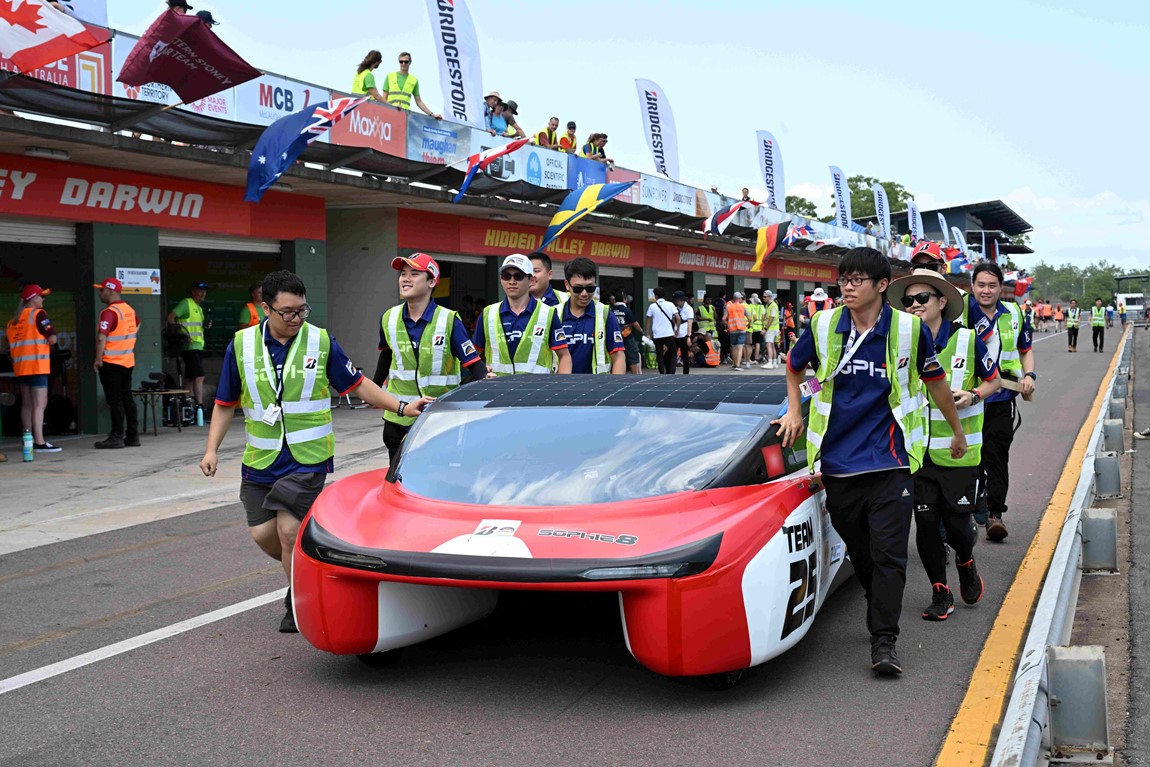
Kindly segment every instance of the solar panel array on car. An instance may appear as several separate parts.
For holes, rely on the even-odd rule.
[[[532,375],[507,376],[465,385],[444,396],[443,401],[453,403],[484,403],[484,407],[647,407],[702,410],[713,410],[725,405],[742,405],[774,412],[786,398],[785,378],[749,375],[745,377],[730,375],[724,376],[646,375],[642,376]]]

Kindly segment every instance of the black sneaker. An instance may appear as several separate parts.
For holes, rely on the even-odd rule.
[[[124,438],[124,445],[127,447],[140,447],[141,443],[138,434],[127,434]]]
[[[895,639],[891,637],[883,637],[871,645],[871,655],[872,670],[878,675],[891,676],[902,673],[895,648]]]
[[[279,630],[280,633],[298,633],[298,629],[295,622],[292,609],[289,607],[280,623]]]
[[[40,444],[34,444],[33,447],[34,452],[45,453],[50,453],[61,452],[62,448],[47,442]]]
[[[110,434],[107,438],[94,444],[95,449],[120,449],[125,447],[125,442],[123,436],[116,434]]]
[[[960,594],[964,602],[968,605],[973,605],[980,601],[984,592],[984,582],[979,573],[972,557],[968,563],[956,563],[960,582]]]
[[[986,538],[991,541],[1000,542],[1008,536],[1008,531],[1002,520],[1001,516],[989,515],[986,530]]]
[[[934,583],[932,589],[932,600],[929,606],[922,612],[921,616],[924,620],[935,621],[945,621],[954,610],[954,603],[953,596],[947,585],[939,583]]]

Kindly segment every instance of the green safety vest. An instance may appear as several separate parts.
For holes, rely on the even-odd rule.
[[[708,306],[704,304],[699,306],[696,311],[698,316],[698,326],[700,332],[709,333],[713,335],[716,333],[716,313],[714,305]]]
[[[956,460],[950,457],[950,443],[954,434],[949,424],[931,397],[927,392],[929,415],[927,441],[928,454],[935,465],[946,467],[968,467],[980,465],[984,408],[983,400],[958,412],[968,449],[963,458]],[[969,391],[978,385],[976,343],[977,336],[972,330],[954,326],[947,347],[936,355],[943,368],[948,371],[948,383],[951,390]]]
[[[1105,307],[1095,307],[1091,309],[1091,323],[1092,327],[1105,327],[1106,310]]]
[[[185,348],[187,350],[204,350],[204,311],[193,299],[186,299],[186,303],[189,308],[189,314],[187,318],[181,318],[177,316],[177,320],[186,332],[189,340]]]
[[[1000,371],[1009,375],[1016,379],[1021,377],[1023,371],[1017,346],[1017,338],[1022,326],[1022,310],[1014,303],[1005,303],[1007,311],[999,315],[996,329],[986,341],[991,357],[996,360]],[[970,320],[970,302],[965,301],[961,324],[974,330],[976,323]]]
[[[401,89],[399,82],[399,72],[390,72],[387,78],[387,102],[392,105],[406,110],[410,110],[412,95],[419,82],[414,75],[408,75]]]
[[[334,440],[326,366],[330,348],[330,339],[327,331],[305,322],[289,349],[282,373],[283,389],[280,399],[282,415],[273,426],[262,421],[266,407],[276,403],[276,373],[264,340],[265,324],[244,329],[236,333],[233,346],[242,383],[241,404],[244,412],[247,443],[243,456],[243,464],[259,470],[269,467],[279,455],[285,442],[296,461],[307,466],[323,463],[334,456]]]
[[[748,317],[748,330],[752,332],[761,332],[763,329],[763,323],[765,307],[760,304],[749,303],[746,308]]]
[[[764,328],[766,332],[778,331],[779,327],[779,307],[773,301],[766,306]]]
[[[1069,328],[1078,328],[1080,323],[1080,308],[1071,308],[1067,310],[1066,325]]]
[[[607,315],[610,310],[606,305],[593,301],[587,310],[595,312],[594,335],[594,353],[592,367],[592,374],[611,374],[611,361],[607,351],[606,327],[607,323]]]
[[[916,363],[922,320],[908,313],[892,311],[886,350],[886,369],[891,389],[888,398],[891,411],[903,435],[911,472],[917,472],[922,464],[925,440],[924,413],[926,405]],[[811,322],[819,368],[816,373],[822,389],[812,398],[809,416],[807,461],[810,472],[814,473],[831,415],[835,385],[831,374],[837,369],[844,352],[843,335],[835,331],[845,306],[817,313]]]
[[[498,376],[517,374],[549,374],[553,372],[552,368],[554,355],[550,347],[549,329],[555,308],[536,300],[536,306],[529,321],[525,335],[521,337],[514,357],[510,354],[499,311],[501,303],[492,304],[484,308],[481,320],[484,326],[486,344],[484,352],[486,366]]]
[[[368,91],[365,85],[365,81],[367,77],[372,75],[372,70],[369,68],[357,73],[355,76],[353,81],[352,94],[364,95],[368,95]]]
[[[440,397],[460,385],[460,367],[451,350],[451,334],[457,314],[436,305],[431,321],[425,326],[418,350],[418,359],[403,321],[404,303],[387,310],[381,319],[381,328],[387,344],[393,353],[386,390],[401,401],[410,402],[423,396]],[[401,416],[386,410],[383,419],[408,427],[416,421],[414,416]]]

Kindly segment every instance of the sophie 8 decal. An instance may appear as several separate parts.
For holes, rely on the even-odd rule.
[[[595,541],[631,546],[637,543],[639,537],[628,534],[614,535],[571,530],[543,528],[536,534],[540,537],[549,537]]]

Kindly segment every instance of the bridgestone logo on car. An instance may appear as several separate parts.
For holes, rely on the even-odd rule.
[[[554,529],[542,529],[536,534],[541,537],[572,538],[631,546],[637,544],[638,538],[632,535],[612,535],[579,531]]]
[[[437,0],[439,26],[438,39],[443,57],[447,64],[451,85],[450,94],[452,115],[460,122],[471,123],[467,111],[466,94],[464,87],[462,66],[459,59],[458,36],[455,26],[454,6],[450,0]]]
[[[657,163],[657,171],[666,174],[666,165],[659,108],[658,96],[650,91],[645,91],[649,121],[649,128],[651,132],[651,147]]]

